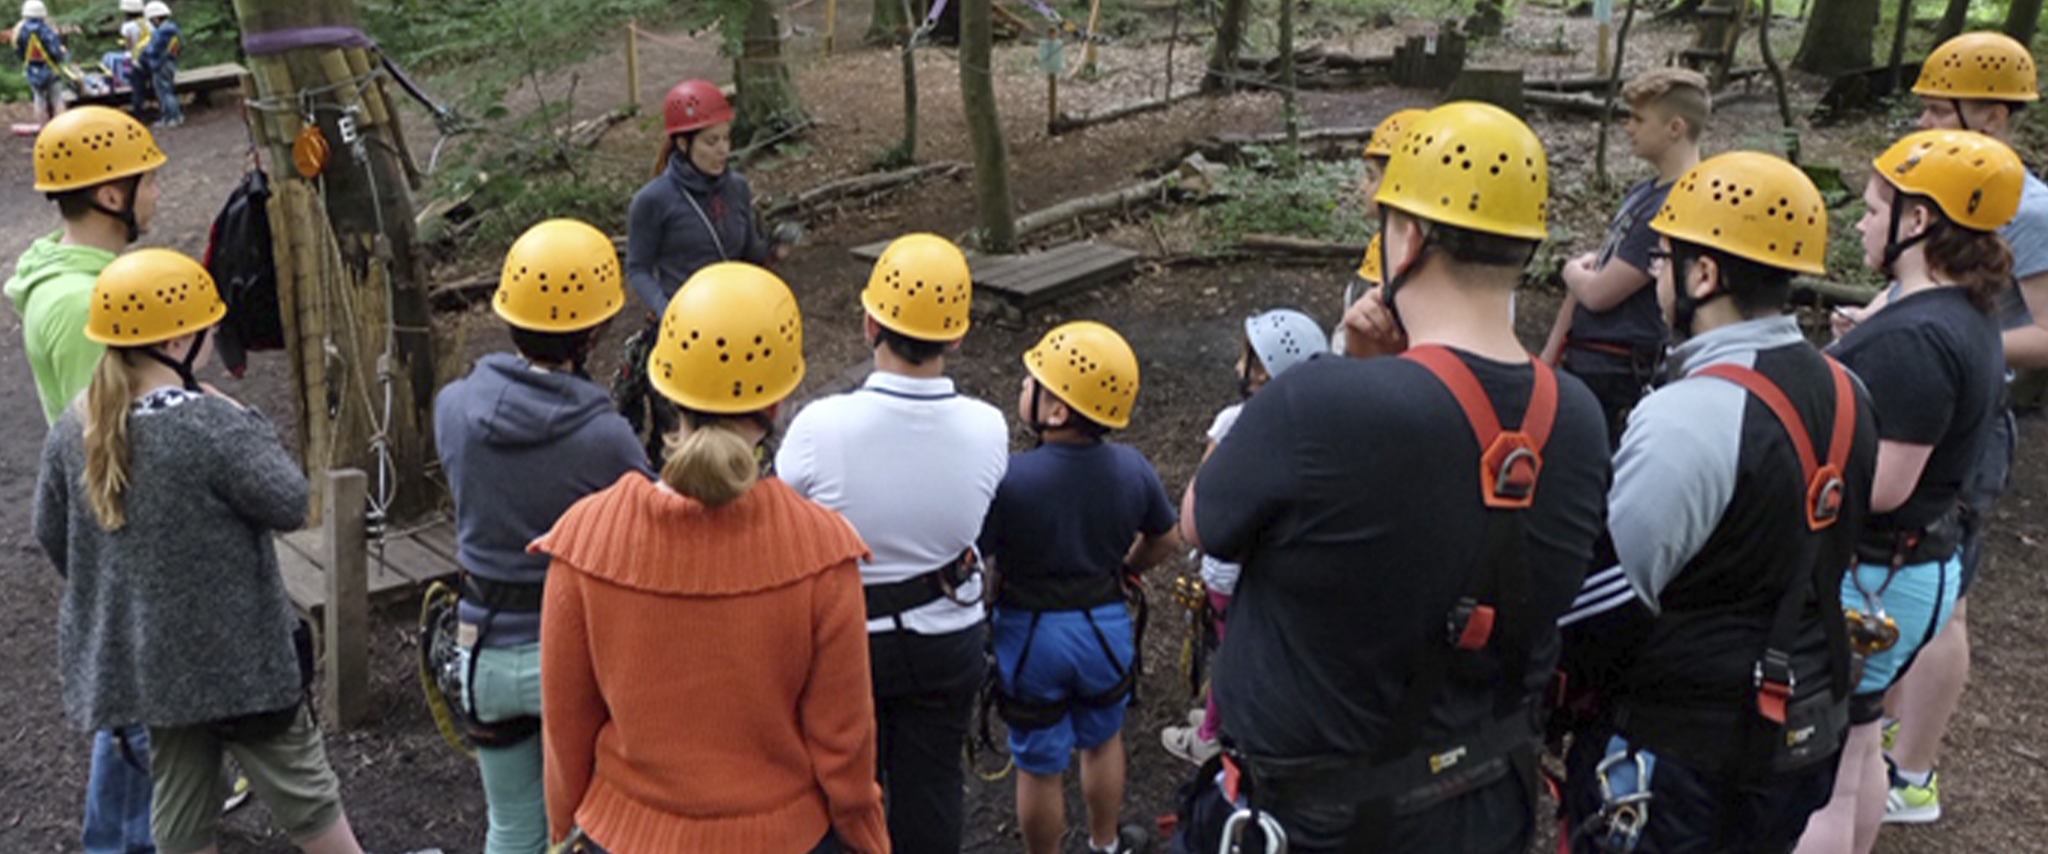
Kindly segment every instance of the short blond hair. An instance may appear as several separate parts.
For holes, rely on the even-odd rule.
[[[1625,84],[1621,94],[1632,110],[1639,113],[1647,109],[1653,109],[1666,116],[1678,118],[1685,122],[1688,139],[1698,141],[1712,112],[1712,99],[1707,78],[1699,72],[1681,67],[1659,67],[1639,74]]]

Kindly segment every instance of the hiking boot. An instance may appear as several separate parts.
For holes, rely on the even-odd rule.
[[[1891,784],[1887,798],[1883,823],[1922,824],[1935,822],[1940,818],[1941,812],[1938,793],[1938,774],[1930,775],[1926,786],[1916,786],[1903,779],[1894,771],[1890,779]]]
[[[1161,740],[1164,747],[1171,755],[1199,766],[1220,753],[1221,749],[1219,741],[1213,738],[1201,738],[1199,726],[1169,727],[1161,731]]]

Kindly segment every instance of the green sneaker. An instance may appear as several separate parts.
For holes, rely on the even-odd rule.
[[[1937,821],[1941,814],[1938,791],[1938,774],[1931,775],[1926,786],[1913,786],[1893,773],[1883,823],[1924,824]]]

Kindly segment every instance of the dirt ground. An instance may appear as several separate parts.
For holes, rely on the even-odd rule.
[[[951,365],[963,391],[1011,408],[1021,353],[1053,324],[1082,317],[1108,321],[1128,337],[1143,361],[1144,390],[1133,428],[1120,439],[1146,451],[1175,495],[1194,470],[1210,416],[1235,398],[1230,371],[1240,317],[1273,306],[1299,306],[1326,323],[1335,320],[1349,264],[1148,263],[1136,277],[1016,318],[984,318]],[[2036,569],[2048,526],[2037,505],[2048,502],[2048,432],[2028,421],[2012,490],[1998,509],[1975,615],[1976,678],[1943,755],[1945,819],[1930,828],[1887,828],[1878,847],[1887,854],[2035,850],[2048,806],[2048,716],[2028,685],[2048,667],[2048,610]],[[0,579],[0,851],[75,851],[89,740],[62,721],[53,617],[61,583],[28,534],[30,505],[42,433],[27,363],[11,344],[0,350]],[[329,735],[328,746],[355,826],[371,850],[391,851],[434,845],[452,853],[480,851],[485,809],[474,771],[435,736],[414,682],[411,609],[397,606],[374,615],[372,716],[362,729]],[[1171,109],[1057,138],[1044,133],[1042,87],[1028,45],[999,48],[995,62],[1019,209],[1029,210],[1128,181],[1200,136],[1279,129],[1279,99],[1268,93],[1188,100]],[[805,247],[783,267],[809,319],[807,398],[847,387],[863,373],[857,294],[867,271],[845,249],[915,229],[958,235],[972,227],[971,187],[961,179],[928,184],[812,224]],[[859,170],[900,131],[900,94],[894,54],[856,47],[865,8],[841,10],[838,57],[819,57],[820,7],[799,7],[794,23],[813,30],[792,42],[806,103],[819,123],[797,155],[751,164],[748,172],[761,196],[788,194]],[[1159,747],[1158,728],[1179,719],[1188,703],[1175,671],[1183,622],[1165,593],[1174,569],[1156,570],[1144,704],[1133,710],[1126,732],[1131,757],[1127,820],[1143,822],[1171,811],[1171,794],[1190,770]],[[160,137],[172,159],[157,225],[144,242],[198,252],[209,220],[241,172],[245,137],[235,111],[214,108]],[[1524,3],[1509,37],[1480,51],[1479,61],[1521,63],[1533,77],[1591,72],[1590,50],[1567,56],[1531,49],[1551,40],[1587,45],[1590,24]],[[968,160],[954,52],[934,47],[918,54],[923,97],[922,159]],[[1104,47],[1104,81],[1062,86],[1068,111],[1083,112],[1164,92],[1164,44]],[[0,257],[11,257],[54,223],[54,211],[28,189],[28,139],[0,142]],[[1431,103],[1433,92],[1383,89],[1304,96],[1305,117],[1314,128],[1368,124],[1394,108]],[[1551,148],[1555,188],[1578,193],[1591,171],[1594,129],[1583,119],[1538,112],[1531,123]],[[1010,783],[970,780],[968,851],[1018,850]],[[643,51],[644,75],[654,81],[730,74],[711,46],[675,33]],[[1738,96],[1721,111],[1710,147],[1718,150],[1774,140],[1776,119],[1762,98]],[[1186,241],[1176,215],[1100,224],[1092,237],[1154,254]],[[248,377],[222,387],[275,413],[287,409],[285,363],[275,355],[257,357]],[[606,55],[579,66],[578,114],[596,114],[623,93],[620,57]],[[290,851],[257,804],[225,823],[225,852]],[[1319,36],[1334,49],[1379,53],[1429,21],[1402,20],[1392,29],[1333,24]],[[1867,157],[1890,130],[1875,121],[1806,135],[1806,150]],[[494,319],[476,309],[441,317],[470,356],[506,345]],[[602,145],[604,168],[643,170],[649,139],[628,127]],[[1659,62],[1685,38],[1682,32],[1645,26],[1631,46],[1630,68]],[[1537,288],[1522,296],[1520,328],[1535,345],[1555,311],[1557,293]],[[1556,204],[1578,250],[1592,249],[1604,210]],[[1201,50],[1182,45],[1174,57],[1176,92],[1198,80]],[[1640,173],[1619,142],[1609,155],[1622,176]],[[18,336],[18,318],[0,311],[0,339]],[[606,346],[595,369],[607,369],[616,349]]]

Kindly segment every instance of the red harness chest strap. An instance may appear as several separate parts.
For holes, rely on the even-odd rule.
[[[1427,368],[1451,392],[1460,405],[1482,451],[1481,467],[1483,499],[1487,508],[1524,509],[1530,507],[1542,465],[1542,453],[1555,422],[1558,403],[1557,381],[1553,369],[1539,360],[1532,360],[1534,386],[1527,406],[1516,430],[1504,430],[1498,415],[1482,384],[1466,363],[1447,348],[1436,344],[1410,348],[1403,356]]]
[[[1751,368],[1725,363],[1710,365],[1698,371],[1697,375],[1717,378],[1737,384],[1766,405],[1789,436],[1799,460],[1808,489],[1805,512],[1809,530],[1818,531],[1832,526],[1840,514],[1844,488],[1843,469],[1853,442],[1857,410],[1853,384],[1847,370],[1830,357],[1824,356],[1832,374],[1835,402],[1833,422],[1825,464],[1818,458],[1810,432],[1796,409],[1780,387],[1766,376]]]

